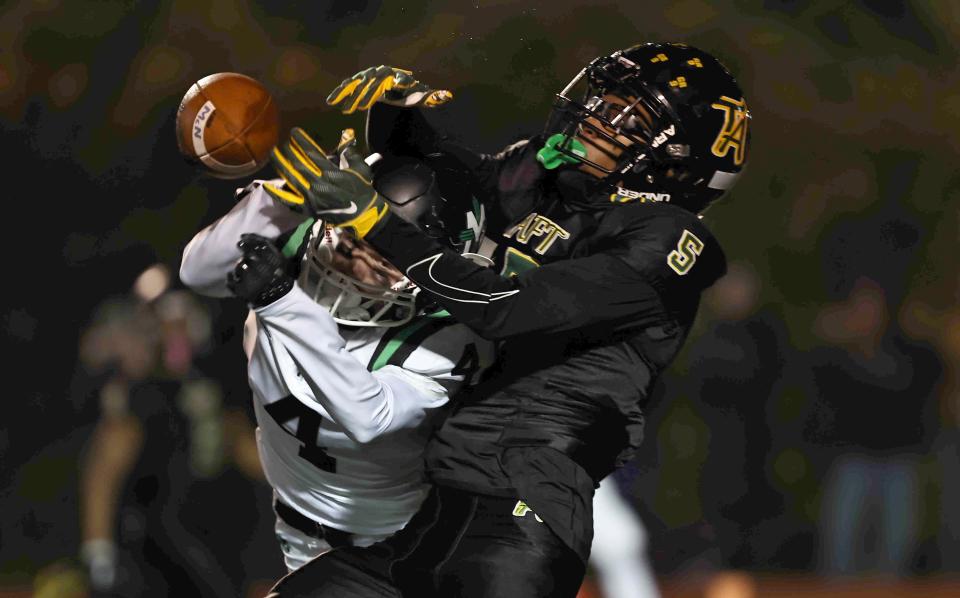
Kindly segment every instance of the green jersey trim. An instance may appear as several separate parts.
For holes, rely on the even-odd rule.
[[[389,364],[401,366],[406,359],[423,341],[434,333],[454,323],[450,315],[445,309],[416,319],[406,325],[391,330],[384,334],[373,354],[368,366],[369,371],[375,371]]]
[[[316,219],[309,218],[304,221],[296,228],[282,248],[281,252],[284,257],[289,259],[297,255],[300,248],[307,236]]]

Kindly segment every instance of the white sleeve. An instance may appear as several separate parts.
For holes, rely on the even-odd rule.
[[[231,295],[226,285],[226,277],[242,256],[236,245],[242,233],[255,233],[268,238],[274,238],[296,227],[304,221],[305,217],[275,202],[264,190],[260,181],[254,181],[250,190],[228,213],[196,234],[184,250],[180,270],[180,277],[183,283],[198,294],[214,297],[227,297]]]
[[[336,324],[328,312],[309,297],[295,284],[291,292],[269,305],[256,309],[258,324],[269,339],[274,355],[280,360],[289,359],[292,372],[283,374],[289,389],[301,402],[315,401],[357,442],[365,443],[398,429],[418,426],[432,410],[445,405],[449,399],[443,386],[427,377],[392,366],[385,367],[373,373],[347,351]],[[280,370],[288,369],[280,362]],[[305,392],[297,392],[298,385]]]

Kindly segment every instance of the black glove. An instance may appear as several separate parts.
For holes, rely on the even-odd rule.
[[[270,239],[252,233],[242,234],[237,246],[243,252],[243,256],[235,268],[227,277],[227,286],[234,295],[245,300],[253,307],[266,306],[287,294],[293,288],[294,280],[286,271],[286,261],[281,252]]]

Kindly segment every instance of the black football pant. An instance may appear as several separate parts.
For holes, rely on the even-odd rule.
[[[518,499],[480,496],[449,488],[435,487],[411,521],[392,537],[367,548],[352,547],[333,550],[317,558],[280,580],[273,589],[270,598],[320,597],[333,598],[575,598],[586,570],[580,558],[530,511],[516,510]]]

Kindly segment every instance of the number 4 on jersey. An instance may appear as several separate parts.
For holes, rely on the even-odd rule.
[[[317,413],[291,395],[264,406],[266,411],[287,433],[292,434],[303,443],[298,455],[311,463],[318,468],[332,473],[336,473],[336,460],[327,453],[324,448],[316,444],[318,432],[323,418]],[[297,420],[296,433],[293,434],[289,428],[290,422]]]
[[[677,245],[677,249],[670,252],[667,257],[667,262],[671,269],[681,276],[687,274],[694,264],[704,248],[704,244],[698,237],[688,230],[684,230],[682,235]]]

